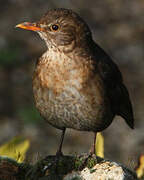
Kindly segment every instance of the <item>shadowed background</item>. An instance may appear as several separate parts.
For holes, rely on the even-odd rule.
[[[144,152],[144,70],[144,1],[126,0],[96,0],[87,1],[79,0],[37,0],[33,1],[25,0],[1,0],[0,3],[0,144],[5,143],[13,137],[20,134],[30,139],[31,143],[31,147],[26,158],[34,161],[41,156],[43,157],[50,154],[54,154],[58,147],[61,131],[56,129],[49,125],[40,117],[34,106],[33,99],[31,78],[35,63],[38,58],[46,49],[45,44],[36,33],[13,28],[17,24],[26,21],[33,22],[39,20],[42,15],[49,9],[63,7],[72,9],[81,15],[91,28],[95,41],[111,56],[120,69],[123,75],[125,83],[129,91],[134,110],[135,118],[135,130],[131,130],[126,124],[122,118],[117,117],[110,126],[103,133],[105,140],[105,157],[125,164],[130,168],[134,168],[136,164],[138,156]],[[88,152],[93,139],[93,133],[81,132],[73,130],[67,130],[64,141],[63,148],[65,154]]]

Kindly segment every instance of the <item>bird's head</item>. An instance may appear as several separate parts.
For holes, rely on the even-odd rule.
[[[91,33],[86,23],[80,18],[78,14],[74,13],[72,10],[64,9],[55,9],[53,10],[49,10],[38,22],[34,23],[25,22],[17,25],[16,27],[17,27],[38,32],[42,39],[44,39],[48,47],[48,48],[53,47],[65,47],[65,46],[74,48],[80,44],[83,45],[87,42],[87,40],[91,38]]]

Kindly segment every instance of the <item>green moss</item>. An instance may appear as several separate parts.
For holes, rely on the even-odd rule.
[[[89,159],[88,157],[87,166],[90,170],[93,166],[94,168],[94,166],[97,162],[96,156],[94,159],[94,157],[90,157]]]
[[[97,170],[94,169],[90,169],[90,173],[93,173]]]
[[[84,161],[84,158],[82,157],[76,157],[75,160],[74,168],[75,170],[79,170],[81,167]]]

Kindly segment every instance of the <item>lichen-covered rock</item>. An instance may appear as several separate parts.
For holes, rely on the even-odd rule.
[[[11,179],[16,180],[136,180],[137,178],[136,173],[131,171],[122,165],[116,163],[109,160],[106,160],[96,156],[97,155],[91,155],[83,154],[85,155],[69,156],[61,156],[59,159],[55,156],[49,156],[44,159],[40,160],[35,164],[34,165],[30,165],[25,163],[19,163],[14,160],[10,159],[11,158],[0,157],[0,179],[5,180]]]
[[[29,178],[34,179],[32,178],[36,179],[39,177],[45,177],[49,180],[101,180],[136,180],[137,178],[136,173],[133,172],[128,169],[122,165],[108,160],[103,159],[94,155],[88,155],[84,154],[86,155],[70,156],[64,156],[60,157],[59,161],[56,161],[56,157],[54,156],[48,156],[47,159],[41,161],[32,168],[30,174]]]
[[[92,168],[90,169],[86,167],[82,171],[78,172],[73,171],[73,172],[65,176],[63,180],[136,180],[137,178],[135,174],[126,168],[121,165],[117,164],[117,163],[104,160],[103,162],[97,164]]]

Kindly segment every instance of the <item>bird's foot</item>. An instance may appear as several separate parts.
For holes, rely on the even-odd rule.
[[[63,153],[61,151],[57,151],[56,155],[56,159],[58,159],[63,156]]]
[[[57,151],[56,155],[54,156],[52,157],[54,157],[53,160],[49,163],[45,169],[45,171],[46,171],[52,167],[55,167],[56,168],[56,172],[57,170],[60,158],[64,155],[63,154],[61,151]],[[45,158],[46,162],[49,158],[49,156]]]
[[[81,166],[80,164],[79,170],[81,170],[86,167],[90,162],[90,165],[92,160],[93,162],[94,158],[96,160],[95,163],[97,162],[96,155],[91,153],[86,153],[88,154],[83,154],[78,157],[78,158],[82,160],[80,160],[81,162]]]

